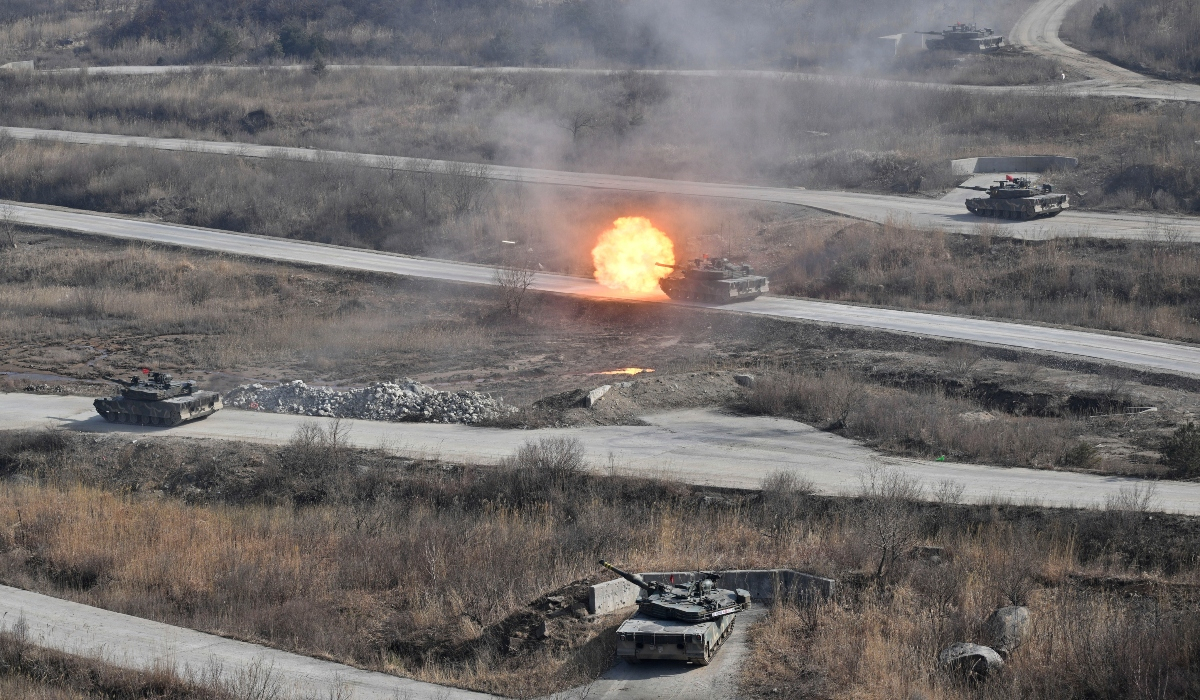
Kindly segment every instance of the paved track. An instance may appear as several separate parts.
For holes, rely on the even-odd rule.
[[[1103,238],[1200,240],[1200,218],[1070,211],[1053,218],[1024,222],[984,219],[971,215],[960,202],[844,192],[702,182],[454,162],[302,148],[266,146],[244,143],[155,138],[0,126],[0,132],[19,139],[216,154],[246,157],[317,162],[339,162],[380,169],[425,172],[470,172],[479,177],[535,185],[564,186],[770,202],[799,205],[839,215],[881,223],[888,221],[975,235],[985,223],[994,234],[1032,240],[1084,236]]]
[[[1074,330],[960,317],[767,296],[748,302],[717,308],[725,313],[743,313],[854,326],[1073,355],[1153,369],[1200,376],[1200,347]],[[494,269],[485,266],[412,257],[277,238],[255,236],[62,209],[13,204],[9,207],[17,221],[30,225],[291,262],[386,273],[464,283],[494,285]],[[531,288],[542,291],[599,298],[671,303],[662,293],[640,297],[607,289],[591,279],[539,272]]]
[[[9,630],[23,618],[30,643],[84,657],[101,659],[119,667],[151,671],[167,665],[186,677],[198,680],[213,680],[213,675],[229,683],[267,672],[287,698],[298,697],[320,699],[348,697],[358,700],[481,700],[491,696],[355,668],[151,621],[5,586],[0,586],[0,623]]]
[[[381,447],[401,454],[469,463],[495,463],[526,442],[546,436],[580,439],[588,456],[606,469],[610,453],[621,472],[704,485],[755,489],[771,471],[796,471],[813,482],[823,493],[852,495],[860,489],[859,475],[878,455],[860,444],[791,420],[728,415],[708,408],[657,413],[643,418],[651,425],[525,430],[504,430],[440,424],[343,421],[353,445],[370,448]],[[289,440],[297,428],[312,418],[226,409],[206,419],[167,430],[107,423],[94,412],[89,398],[0,393],[0,425],[19,427],[57,426],[80,431],[128,434],[139,437],[164,434],[184,437],[229,439],[280,444]],[[963,483],[965,501],[986,502],[997,499],[1066,507],[1099,505],[1139,480],[1076,473],[892,458],[888,459],[930,486],[948,479]],[[1200,483],[1162,481],[1157,488],[1163,510],[1200,515]]]

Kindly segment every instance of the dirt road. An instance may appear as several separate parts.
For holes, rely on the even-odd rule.
[[[647,426],[613,426],[528,430],[504,430],[440,424],[345,421],[352,444],[367,448],[382,447],[398,453],[472,463],[494,463],[527,441],[547,436],[579,439],[593,465],[605,470],[611,464],[620,472],[715,486],[757,488],[766,474],[781,470],[799,472],[825,494],[854,494],[860,489],[859,476],[879,455],[854,442],[794,421],[767,417],[739,417],[707,408],[645,415]],[[964,484],[964,501],[983,502],[998,499],[1066,507],[1103,505],[1108,497],[1141,482],[1135,479],[1075,473],[907,459],[887,459],[930,486],[950,479]],[[105,423],[94,411],[89,398],[0,393],[0,425],[14,428],[52,425],[80,431],[119,433],[142,437],[164,433],[159,429]],[[231,439],[281,444],[310,418],[226,409],[207,419],[168,430],[170,435],[185,437]],[[1164,481],[1157,486],[1162,510],[1200,515],[1200,483]]]
[[[723,313],[745,313],[869,328],[1072,355],[1154,369],[1200,376],[1200,347],[1091,332],[953,316],[865,307],[769,296],[719,308]],[[420,258],[271,237],[256,236],[63,209],[11,204],[11,210],[16,220],[30,225],[277,260],[483,285],[495,284],[494,269],[485,266]],[[608,289],[590,279],[539,272],[531,287],[541,291],[598,298],[671,303],[662,293],[639,296]]]
[[[209,153],[245,157],[302,161],[343,162],[378,169],[426,172],[463,172],[463,165],[476,169],[477,177],[535,185],[563,186],[769,202],[798,205],[834,214],[881,223],[893,220],[917,226],[967,234],[976,234],[983,223],[1002,235],[1031,240],[1084,236],[1101,238],[1154,239],[1166,236],[1200,242],[1200,218],[1070,211],[1053,218],[1028,222],[982,219],[968,213],[960,202],[858,193],[687,181],[506,166],[470,164],[348,152],[258,145],[246,143],[157,138],[0,126],[0,132],[18,139]]]

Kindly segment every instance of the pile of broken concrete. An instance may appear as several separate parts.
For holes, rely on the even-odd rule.
[[[224,397],[224,405],[240,409],[320,417],[345,418],[386,421],[406,421],[473,424],[503,416],[518,410],[486,394],[470,391],[445,392],[406,378],[398,382],[377,382],[364,387],[341,391],[328,387],[310,386],[299,380],[268,386],[257,384],[238,386]]]

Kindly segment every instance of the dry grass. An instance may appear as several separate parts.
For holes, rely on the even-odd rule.
[[[956,641],[985,641],[981,623],[995,607],[1013,603],[1006,593],[1005,568],[1014,565],[1001,528],[986,528],[973,537],[950,538],[954,561],[935,565],[913,563],[884,589],[871,587],[845,595],[840,601],[805,610],[779,605],[752,633],[753,655],[742,676],[750,697],[809,698],[1064,698],[1133,698],[1194,697],[1200,685],[1195,588],[1182,600],[1170,600],[1168,587],[1149,586],[1157,607],[1154,613],[1120,595],[1070,584],[1064,575],[1062,554],[1070,542],[1052,539],[1021,550],[1026,575],[1040,581],[1017,603],[1027,605],[1033,621],[1033,635],[1010,657],[1003,673],[980,686],[936,665],[937,652]]]
[[[165,0],[67,2],[12,0],[0,12],[0,27],[11,26],[14,58],[36,58],[49,65],[86,65],[112,63],[221,63],[316,62],[318,52],[323,60],[478,65],[575,65],[616,67],[824,67],[862,71],[869,63],[886,64],[891,55],[879,53],[875,36],[943,24],[948,16],[966,16],[974,6],[964,0],[952,0],[936,10],[916,0],[866,0],[851,12],[826,0],[805,0],[784,4],[758,0],[741,3],[735,10],[724,3],[708,0],[679,5],[639,0],[624,2],[601,0],[583,5],[539,4],[503,0],[387,5],[385,10],[371,0],[339,0],[311,5],[282,5],[264,0],[195,0],[181,5]],[[1017,2],[978,9],[979,21],[1001,28],[1009,26],[1028,3]]]
[[[873,447],[890,452],[1012,466],[1051,468],[1061,464],[1079,427],[1064,419],[1021,417],[998,412],[993,415],[977,402],[946,395],[939,390],[915,391],[881,387],[842,372],[822,373],[773,372],[760,377],[745,398],[745,408],[755,413],[790,416],[862,440]]]
[[[210,677],[204,684],[188,682],[166,669],[149,672],[128,671],[111,666],[102,661],[76,657],[37,647],[30,643],[20,630],[18,621],[11,627],[0,633],[0,696],[8,700],[142,700],[148,698],[163,700],[267,700],[279,695],[272,682],[257,685],[265,693],[244,692],[248,687],[235,681],[225,682]]]
[[[1151,620],[1134,599],[1096,597],[1072,584],[1080,575],[1099,580],[1144,579],[1157,585],[1196,584],[1196,520],[1132,511],[1070,511],[910,502],[877,489],[860,500],[808,496],[801,485],[773,480],[771,494],[718,492],[661,481],[597,476],[577,469],[570,444],[528,447],[499,469],[479,469],[397,460],[380,453],[353,451],[334,469],[299,475],[268,450],[188,443],[154,445],[68,434],[8,434],[1,454],[7,472],[35,476],[37,483],[0,485],[0,580],[116,610],[423,678],[527,698],[577,684],[603,669],[583,663],[592,651],[582,638],[548,655],[514,656],[498,645],[472,641],[546,591],[595,574],[594,560],[604,556],[641,570],[795,567],[839,578],[841,605],[817,611],[820,631],[818,652],[784,653],[790,664],[800,658],[845,692],[887,682],[928,682],[929,650],[945,639],[976,632],[980,616],[1004,600],[1032,601],[1041,634],[1061,645],[1065,636],[1101,620],[1077,615],[1095,600],[1107,600],[1113,619],[1140,626]],[[936,571],[900,555],[875,577],[882,551],[869,534],[877,530],[880,498],[890,498],[892,517],[918,542],[949,547],[953,563]],[[1048,686],[1075,681],[1070,665],[1033,665],[1021,682]],[[1193,654],[1195,621],[1162,599],[1161,614],[1193,639],[1170,653]],[[1138,673],[1139,656],[1112,655],[1104,672],[1114,676]],[[263,503],[255,504],[236,483],[266,484]],[[878,673],[898,653],[909,659],[904,672]],[[777,612],[768,628],[789,629],[786,609]],[[154,493],[174,482],[167,492],[190,496],[194,504]]]
[[[4,253],[0,292],[0,336],[9,346],[56,345],[84,339],[132,337],[170,338],[170,342],[154,351],[162,362],[225,369],[260,364],[279,367],[296,361],[320,372],[345,362],[361,363],[387,352],[401,356],[449,357],[490,347],[493,330],[446,310],[415,314],[418,306],[397,298],[380,298],[373,293],[379,281],[301,273],[293,268],[238,262],[212,257],[180,257],[163,252],[136,246],[113,250],[63,248],[48,256],[34,247],[22,246]],[[70,365],[90,354],[104,372],[113,365],[83,349],[77,359],[65,355],[57,359]]]
[[[1194,142],[1200,138],[1196,106],[1176,103],[1148,105],[1060,96],[1052,88],[1015,100],[1003,95],[971,94],[950,89],[925,91],[882,85],[870,87],[794,81],[686,80],[632,74],[593,76],[522,74],[459,76],[349,71],[328,79],[308,74],[208,73],[145,77],[3,76],[8,124],[159,136],[188,136],[480,162],[678,178],[894,192],[941,192],[957,183],[947,163],[954,158],[1000,153],[1012,155],[1067,152],[1081,159],[1079,172],[1054,176],[1081,206],[1196,211],[1197,154]],[[265,110],[268,120],[248,118],[256,110]]]
[[[898,225],[874,226],[855,224],[840,226],[819,222],[801,226],[787,237],[795,256],[771,272],[772,290],[784,294],[989,317],[1012,318],[1117,331],[1189,341],[1200,339],[1200,329],[1193,311],[1200,302],[1194,291],[1200,288],[1200,247],[1172,240],[1168,232],[1154,242],[1110,241],[1082,238],[1032,242],[1007,239],[993,235],[963,236],[911,229]]]
[[[1195,4],[1186,0],[1153,0],[1149,2],[1135,2],[1128,0],[1086,0],[1072,8],[1064,23],[1064,34],[1074,45],[1105,59],[1139,72],[1173,80],[1200,80],[1200,50],[1195,39],[1200,33],[1200,11]]]

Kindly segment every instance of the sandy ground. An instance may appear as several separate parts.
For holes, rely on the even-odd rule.
[[[349,439],[355,446],[386,449],[400,454],[469,463],[491,463],[510,454],[526,441],[547,437],[579,438],[594,468],[722,487],[757,488],[766,475],[779,470],[798,472],[825,494],[854,494],[860,489],[860,474],[879,459],[903,469],[931,487],[949,479],[965,485],[963,501],[980,503],[998,500],[1063,507],[1096,507],[1141,481],[1124,477],[884,457],[854,442],[798,422],[779,418],[734,416],[711,409],[689,409],[644,416],[647,425],[509,430],[438,424],[342,421],[349,429]],[[141,440],[166,431],[161,429],[109,424],[95,414],[88,397],[0,394],[0,424],[10,428],[56,426],[82,431],[124,433]],[[311,418],[226,409],[204,420],[170,429],[172,436],[244,440],[280,444],[286,442],[300,425]],[[1200,482],[1160,481],[1157,487],[1158,510],[1200,515]]]

